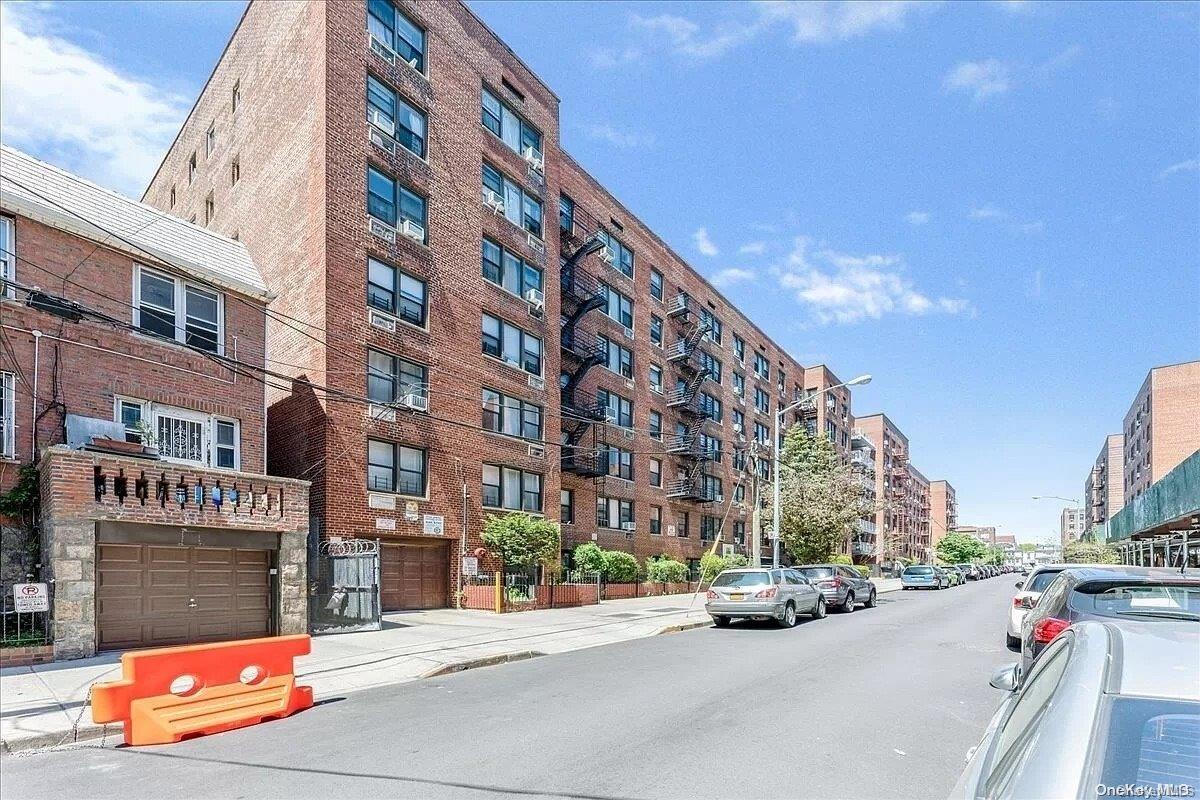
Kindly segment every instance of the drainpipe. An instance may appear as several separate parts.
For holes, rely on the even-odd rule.
[[[37,406],[39,386],[39,364],[41,331],[36,329],[31,332],[34,338],[34,355],[31,412],[31,461],[36,461],[37,453],[37,424],[38,410]]]

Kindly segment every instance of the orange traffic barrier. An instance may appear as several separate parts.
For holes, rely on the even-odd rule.
[[[314,705],[311,687],[296,686],[292,658],[311,652],[309,635],[284,636],[144,650],[122,654],[122,680],[95,684],[92,689],[93,718],[97,723],[124,722],[124,743],[131,745],[172,743],[193,735],[217,733],[291,715]]]

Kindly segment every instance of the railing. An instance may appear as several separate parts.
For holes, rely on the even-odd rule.
[[[51,615],[50,611],[20,612],[13,610],[4,610],[0,615],[0,647],[6,648],[15,647],[31,647],[49,644],[52,640]]]
[[[686,317],[692,311],[692,300],[690,296],[680,294],[675,296],[667,305],[667,316],[672,318],[679,317]]]
[[[608,406],[600,402],[594,395],[578,390],[569,392],[564,389],[561,393],[561,400],[564,411],[574,416],[593,421],[602,421],[606,419]]]
[[[595,335],[577,328],[562,331],[561,346],[563,351],[583,360],[598,358],[603,358],[606,354],[606,350]]]

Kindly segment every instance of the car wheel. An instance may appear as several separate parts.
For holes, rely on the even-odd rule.
[[[823,597],[819,597],[811,616],[815,619],[824,619],[827,613],[826,603]]]
[[[875,608],[877,605],[877,597],[876,592],[873,588],[869,594],[868,598],[864,605],[865,608]]]
[[[1006,633],[1006,646],[1010,651],[1019,652],[1021,645],[1021,641],[1019,637],[1015,637]]]
[[[782,619],[778,621],[780,626],[786,628],[793,628],[796,624],[796,610],[793,601],[788,601],[785,607]]]
[[[842,605],[840,610],[844,613],[852,613],[855,609],[855,598],[853,592],[848,592],[845,602]]]
[[[714,625],[719,628],[724,628],[730,626],[730,618],[723,616],[714,616],[713,619]]]

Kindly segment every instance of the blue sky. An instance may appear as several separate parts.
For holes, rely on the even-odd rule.
[[[622,200],[804,363],[826,362],[844,378],[870,371],[875,382],[855,391],[855,411],[886,411],[910,437],[914,463],[930,478],[946,477],[957,487],[963,523],[994,524],[1029,541],[1056,535],[1060,503],[1031,501],[1034,493],[1080,497],[1086,471],[1151,366],[1198,358],[1197,297],[1200,257],[1200,5],[1135,3],[805,4],[475,2],[472,6],[561,97],[563,145]],[[3,7],[3,140],[131,194],[139,194],[235,26],[243,3],[4,3]]]

